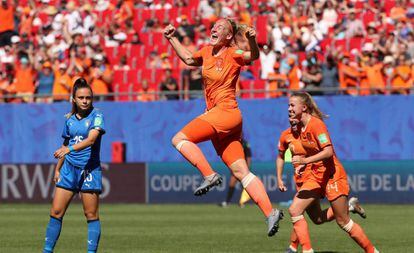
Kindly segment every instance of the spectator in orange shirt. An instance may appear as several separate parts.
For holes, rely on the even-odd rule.
[[[413,87],[412,80],[413,76],[412,78],[410,63],[411,60],[405,54],[401,54],[398,59],[398,63],[394,71],[391,83],[392,89],[392,94],[409,94],[411,90],[409,89]]]
[[[378,61],[378,56],[372,54],[369,59],[366,66],[362,67],[366,73],[368,84],[371,90],[371,94],[384,94],[385,92],[385,82],[384,80],[382,71],[383,65],[382,63]]]
[[[22,96],[22,100],[25,102],[33,102],[33,96],[35,89],[34,80],[35,82],[35,72],[32,66],[31,60],[31,56],[28,57],[22,57],[20,60],[20,64],[16,68],[15,81],[13,85],[14,87],[13,91],[17,94],[17,95]]]
[[[390,18],[396,21],[400,20],[406,17],[406,10],[405,5],[403,0],[399,0],[395,1],[395,6],[391,8],[390,14]]]
[[[350,58],[350,56],[348,52],[344,52],[342,56],[342,61],[338,65],[338,69],[340,84],[340,88],[343,89],[343,94],[352,95],[358,95],[358,91],[357,88],[359,85],[359,78],[360,76],[359,71],[355,65],[355,63],[351,63]]]
[[[53,86],[53,92],[52,90],[54,102],[55,101],[68,101],[72,90],[72,84],[73,86],[72,79],[68,73],[68,67],[66,63],[60,63],[58,67],[58,70],[55,71],[55,80]]]
[[[288,64],[290,68],[288,73],[287,75],[289,83],[289,89],[293,91],[302,89],[301,88],[300,82],[301,76],[301,72],[299,68],[296,63],[295,59],[291,58],[290,57],[287,61]]]
[[[156,99],[156,97],[155,90],[149,87],[148,82],[145,78],[142,82],[142,87],[138,90],[137,101],[146,102],[155,101]]]
[[[12,36],[16,34],[14,30],[14,11],[15,13],[14,7],[7,1],[9,0],[1,0],[0,11],[1,22],[0,23],[0,47],[11,44],[10,40]]]
[[[272,72],[268,73],[268,78],[267,93],[269,98],[274,98],[281,97],[285,92],[283,91],[278,90],[280,89],[286,89],[287,85],[287,76],[284,74],[280,72],[280,66],[279,62],[276,62],[273,67],[274,72]]]

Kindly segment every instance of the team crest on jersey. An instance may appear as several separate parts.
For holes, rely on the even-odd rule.
[[[222,58],[218,58],[216,61],[215,66],[216,64],[216,70],[218,71],[222,71],[223,69],[224,64],[224,60]]]

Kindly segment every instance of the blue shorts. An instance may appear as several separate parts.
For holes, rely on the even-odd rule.
[[[85,168],[73,166],[73,165],[65,160],[60,171],[60,177],[56,187],[62,188],[68,190],[75,192],[93,192],[102,193],[102,171],[100,166],[96,166],[93,168],[89,168],[85,167]]]

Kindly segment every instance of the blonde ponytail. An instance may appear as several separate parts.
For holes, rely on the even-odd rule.
[[[290,96],[295,97],[299,97],[301,100],[303,104],[307,106],[308,110],[307,112],[313,116],[318,118],[322,120],[329,117],[328,115],[323,113],[319,108],[314,100],[310,94],[306,92],[295,92]]]

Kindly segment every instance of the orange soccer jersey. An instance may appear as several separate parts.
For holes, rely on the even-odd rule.
[[[279,152],[279,154],[283,154],[283,156],[288,149],[291,151],[292,155],[293,156],[297,155],[301,156],[305,156],[306,152],[303,147],[300,138],[299,134],[296,134],[292,132],[291,128],[289,128],[282,132],[282,133],[280,137],[278,146]],[[298,191],[301,186],[306,179],[306,177],[309,172],[310,171],[305,169],[301,175],[294,173],[294,178],[296,185]],[[297,166],[294,165],[295,169]]]
[[[245,65],[243,57],[243,51],[235,47],[229,47],[219,55],[213,57],[213,46],[207,46],[192,54],[194,59],[198,59],[202,58],[202,75],[205,92],[205,97],[208,110],[216,106],[224,108],[237,108],[236,93],[236,88],[239,78],[241,67]]]
[[[311,174],[308,178],[321,186],[324,194],[330,201],[340,195],[348,195],[349,189],[346,173],[342,165],[334,152],[334,154],[331,158],[311,164],[310,166]],[[322,151],[326,146],[333,146],[328,132],[326,126],[323,121],[316,117],[312,116],[306,127],[302,129],[300,137],[302,145],[306,152],[306,157],[312,156]]]

